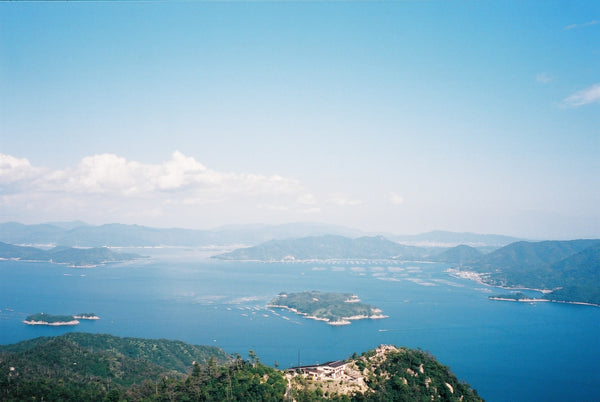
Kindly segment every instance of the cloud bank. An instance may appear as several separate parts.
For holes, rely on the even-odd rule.
[[[302,213],[318,212],[316,197],[297,180],[276,175],[267,175],[248,173],[222,172],[210,169],[193,158],[176,151],[170,159],[159,164],[148,164],[128,160],[114,154],[101,154],[84,157],[76,167],[54,170],[33,166],[29,160],[0,153],[0,205],[5,214],[25,215],[26,210],[44,211],[56,219],[72,219],[77,211],[82,219],[101,212],[114,216],[113,221],[138,219],[145,217],[171,214],[180,216],[185,211],[199,215],[228,209],[232,213],[251,213],[257,209],[266,209]],[[4,220],[9,220],[11,216],[3,216]]]

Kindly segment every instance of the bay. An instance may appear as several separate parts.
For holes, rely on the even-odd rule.
[[[0,261],[0,343],[7,344],[40,336],[50,336],[72,331],[107,333],[122,336],[177,339],[194,344],[216,345],[230,352],[245,356],[253,349],[264,363],[282,368],[346,358],[384,343],[419,348],[430,352],[488,401],[577,400],[595,400],[600,382],[600,308],[588,306],[548,303],[525,303],[490,301],[488,295],[507,292],[448,275],[445,264],[417,262],[371,261],[272,263],[221,261],[208,259],[205,252],[192,249],[154,249],[141,252],[153,256],[147,260],[82,269],[44,263]],[[387,319],[354,321],[351,325],[338,327],[303,318],[288,311],[265,308],[266,304],[281,291],[293,292],[313,290],[356,293],[362,301],[382,309]],[[38,312],[57,314],[96,313],[102,320],[84,321],[76,327],[29,326],[21,323],[26,316]]]

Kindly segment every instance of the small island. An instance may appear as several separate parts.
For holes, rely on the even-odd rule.
[[[72,326],[80,324],[80,319],[91,320],[97,320],[100,318],[98,316],[92,313],[83,313],[76,315],[52,315],[44,313],[39,313],[37,314],[29,315],[23,322],[28,325],[37,325],[60,326]]]
[[[267,307],[276,308],[284,308],[311,319],[324,321],[331,325],[347,325],[351,323],[351,320],[366,319],[376,319],[387,318],[387,316],[383,315],[381,310],[373,306],[361,303],[358,297],[350,293],[333,293],[314,291],[307,292],[293,293],[281,292],[277,297],[273,299]]]

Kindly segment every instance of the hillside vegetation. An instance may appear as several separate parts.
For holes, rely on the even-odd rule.
[[[462,269],[475,271],[481,274],[482,280],[488,284],[516,288],[529,288],[553,290],[544,297],[550,300],[600,304],[600,240],[576,240],[568,241],[520,242],[514,243],[497,250],[474,261],[460,265]]]
[[[12,401],[31,400],[62,401],[66,400],[151,401],[175,400],[180,401],[279,401],[287,400],[306,401],[384,401],[404,400],[481,401],[475,391],[455,377],[449,369],[438,362],[430,355],[422,351],[387,346],[352,357],[346,361],[346,371],[339,379],[315,378],[294,372],[282,371],[263,365],[251,350],[249,361],[238,356],[231,357],[216,347],[194,346],[175,341],[126,338],[103,335],[73,333],[54,338],[41,338],[0,347],[0,400]]]

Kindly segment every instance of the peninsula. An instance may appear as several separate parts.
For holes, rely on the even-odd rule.
[[[97,320],[100,318],[98,316],[92,313],[83,313],[76,315],[52,315],[44,313],[40,313],[36,314],[30,315],[22,322],[29,325],[37,325],[60,326],[71,326],[80,324],[80,319],[91,320]]]
[[[324,321],[331,325],[347,325],[351,323],[351,320],[366,319],[376,319],[387,318],[387,316],[383,315],[381,310],[373,306],[361,303],[359,298],[355,295],[350,293],[333,293],[314,291],[307,292],[293,293],[281,292],[277,297],[273,299],[267,307],[276,308],[284,308],[311,319]]]
[[[490,300],[504,301],[527,302],[549,302],[550,300],[543,298],[533,298],[521,292],[506,294],[490,296],[487,298]]]

